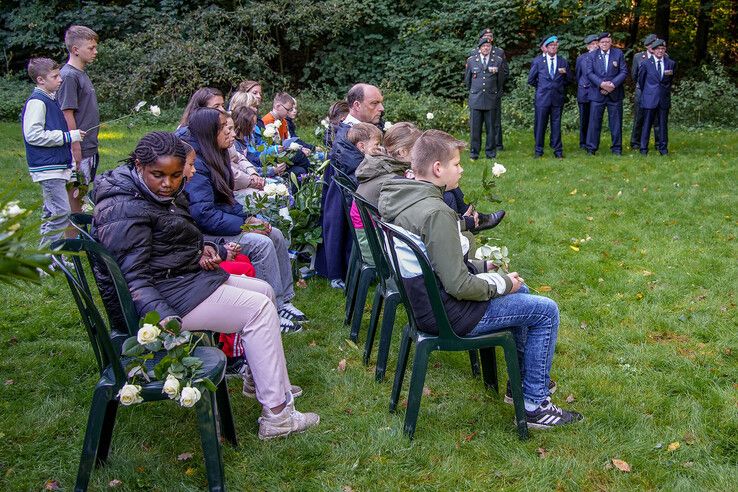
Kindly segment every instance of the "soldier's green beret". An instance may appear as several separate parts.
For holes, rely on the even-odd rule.
[[[584,38],[584,44],[587,45],[594,41],[597,41],[598,39],[598,35],[596,34],[592,34],[587,36]]]
[[[652,43],[658,39],[657,35],[655,34],[648,34],[643,40],[643,44],[648,47],[650,47]]]
[[[653,50],[654,49],[661,46],[666,46],[666,42],[662,39],[657,39],[651,43],[650,46]]]

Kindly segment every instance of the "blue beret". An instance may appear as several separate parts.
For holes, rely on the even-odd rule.
[[[558,37],[554,35],[550,35],[543,38],[541,45],[542,47],[546,47],[547,45],[558,41]]]

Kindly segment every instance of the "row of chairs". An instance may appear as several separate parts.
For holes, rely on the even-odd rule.
[[[121,353],[122,343],[130,336],[135,336],[139,327],[139,320],[126,282],[115,259],[88,234],[92,216],[74,213],[72,221],[79,231],[79,238],[57,241],[52,247],[59,252],[51,257],[55,268],[65,276],[87,332],[97,363],[100,376],[94,389],[75,486],[76,491],[87,490],[92,469],[105,463],[108,459],[119,403],[116,395],[127,381],[125,370],[128,360]],[[225,491],[225,478],[220,440],[221,436],[237,447],[237,439],[225,377],[226,357],[218,347],[198,346],[193,355],[203,360],[202,377],[207,377],[216,384],[217,389],[214,394],[203,387],[201,399],[195,406],[209,489],[215,491]],[[101,306],[90,287],[84,268],[83,255],[91,269],[104,268],[109,275],[115,289],[120,316],[113,315],[109,306]],[[168,399],[162,392],[163,380],[141,384],[144,403]],[[165,353],[161,352],[146,363],[151,371]],[[60,254],[65,253],[75,268],[68,268]]]
[[[495,347],[502,347],[513,397],[516,426],[521,440],[528,436],[515,340],[510,330],[473,337],[460,337],[453,330],[442,303],[439,283],[426,255],[410,237],[383,221],[377,209],[356,193],[356,184],[344,173],[334,166],[334,179],[343,196],[344,211],[351,230],[353,245],[346,285],[346,304],[345,323],[351,326],[349,335],[353,341],[357,341],[370,284],[376,280],[377,284],[364,349],[364,365],[369,363],[380,313],[383,309],[375,377],[378,382],[383,381],[389,354],[397,307],[400,303],[404,305],[408,320],[402,332],[395,376],[390,399],[390,412],[396,411],[412,345],[416,346],[413,362],[403,431],[412,439],[416,426],[430,354],[434,351],[468,351],[474,377],[479,374],[479,362],[480,358],[485,386],[499,392]],[[412,307],[404,287],[396,248],[399,244],[412,251],[421,270],[439,333],[433,335],[420,330],[413,314]],[[373,261],[373,265],[363,257],[350,216],[351,203],[355,203],[360,215]]]

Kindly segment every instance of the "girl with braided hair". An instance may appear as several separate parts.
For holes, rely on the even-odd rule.
[[[260,439],[268,439],[303,431],[319,422],[318,414],[298,412],[294,406],[294,397],[302,394],[302,389],[291,385],[286,366],[274,293],[269,284],[258,279],[232,276],[216,266],[225,258],[225,251],[214,243],[207,242],[190,215],[182,196],[187,148],[173,133],[153,132],[143,137],[126,163],[100,176],[93,191],[96,205],[93,218],[93,226],[98,240],[115,258],[127,282],[138,314],[142,316],[151,311],[158,311],[164,322],[177,317],[186,330],[207,330],[225,333],[239,333],[244,353],[252,373],[254,389],[250,396],[255,396],[263,406],[259,432]],[[103,298],[110,298],[112,283],[101,281]]]

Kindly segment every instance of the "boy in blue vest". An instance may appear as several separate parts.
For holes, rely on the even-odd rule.
[[[66,186],[72,176],[72,162],[71,143],[83,141],[86,132],[79,130],[69,131],[64,115],[56,98],[56,93],[62,82],[59,64],[48,58],[32,58],[28,65],[28,73],[36,86],[23,107],[22,115],[23,135],[30,174],[34,182],[40,183],[43,196],[43,222],[40,228],[41,239],[40,244],[43,246],[63,237],[68,224],[68,217],[71,210]]]

